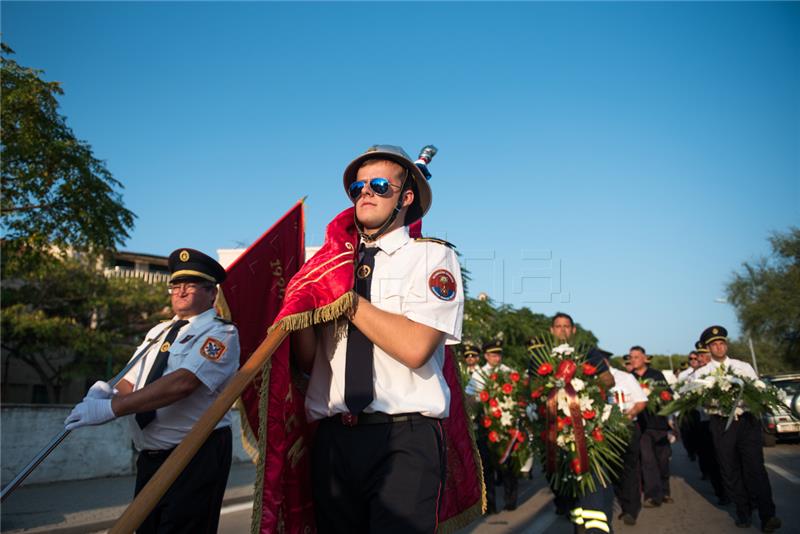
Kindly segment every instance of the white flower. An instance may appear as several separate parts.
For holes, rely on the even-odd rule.
[[[731,386],[730,382],[726,381],[721,381],[719,385],[719,386],[722,391],[726,391],[726,392],[730,390]]]
[[[557,437],[556,442],[557,440],[557,445],[561,448],[565,448],[566,444],[566,439],[564,435],[560,434]]]
[[[587,396],[581,396],[580,399],[580,407],[581,411],[585,411],[593,409],[593,403],[591,398]]]
[[[577,378],[573,378],[571,382],[572,386],[577,393],[585,388],[585,383],[581,380]]]
[[[574,348],[569,345],[565,343],[553,348],[552,350],[552,354],[557,355],[570,355],[574,353]]]
[[[504,411],[503,411],[501,415],[500,422],[503,427],[510,427],[513,421],[513,418],[510,412]]]
[[[754,385],[756,388],[763,391],[766,390],[766,383],[761,380],[755,380]]]
[[[601,419],[603,422],[607,421],[611,413],[612,409],[612,405],[608,404],[605,404],[603,409],[603,413],[602,414]]]

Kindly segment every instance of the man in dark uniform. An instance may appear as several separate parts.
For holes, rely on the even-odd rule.
[[[722,480],[727,496],[731,498],[736,506],[736,527],[747,528],[751,527],[752,505],[756,505],[762,525],[762,532],[773,532],[781,526],[781,520],[777,518],[769,480],[764,464],[760,419],[746,411],[726,429],[728,416],[724,414],[715,414],[710,416],[710,429],[718,459]],[[712,360],[696,373],[697,378],[701,378],[721,366],[740,376],[754,380],[759,379],[752,367],[745,362],[728,357],[727,331],[724,327],[716,325],[704,330],[699,341],[710,350]]]
[[[171,274],[168,288],[175,317],[170,323],[158,325],[150,330],[136,354],[148,344],[153,345],[113,390],[107,382],[95,382],[83,401],[77,405],[65,421],[67,429],[104,423],[116,417],[135,414],[127,418],[134,445],[139,450],[135,493],[139,493],[146,484],[222,391],[239,366],[239,333],[233,324],[218,317],[213,305],[218,291],[216,285],[225,279],[226,272],[215,260],[196,250],[186,248],[174,251],[169,257],[168,263]],[[216,533],[224,493],[232,459],[232,416],[229,411],[177,479],[144,521],[137,533]]]
[[[681,419],[679,428],[681,440],[691,462],[693,462],[697,459],[698,445],[698,430],[700,415],[697,410],[692,410]],[[681,363],[681,369],[677,377],[677,382],[683,382],[687,380],[696,369],[700,367],[699,357],[695,349],[689,353],[687,362]]]
[[[645,410],[639,414],[637,419],[641,431],[640,450],[644,497],[644,508],[658,507],[663,503],[669,503],[674,502],[670,495],[669,476],[669,464],[671,453],[671,449],[668,437],[669,427],[667,418]],[[638,345],[632,347],[629,351],[630,360],[632,364],[634,376],[639,380],[650,379],[655,384],[666,386],[667,382],[663,373],[647,365],[647,356],[644,348]]]
[[[568,496],[556,494],[556,500],[557,514],[560,507],[568,506],[570,511],[570,519],[574,524],[576,532],[597,533],[609,533],[611,529],[611,521],[613,509],[614,491],[611,485],[604,487],[596,480],[596,490],[580,497],[576,500]],[[586,356],[586,361],[594,366],[597,370],[598,379],[608,392],[616,384],[605,359],[611,354],[596,347],[589,350]],[[550,332],[556,340],[566,343],[574,336],[577,330],[572,317],[565,313],[557,312],[551,322]]]
[[[459,367],[462,377],[462,383],[466,386],[475,371],[479,368],[480,356],[480,350],[478,346],[471,342],[465,342],[463,345],[463,362],[460,362]]]

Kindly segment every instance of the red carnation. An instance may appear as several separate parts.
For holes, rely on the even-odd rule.
[[[490,407],[495,408],[497,408],[498,404],[498,402],[495,398],[491,398],[489,401],[489,403]]]
[[[490,441],[495,443],[499,441],[499,437],[496,431],[491,431],[488,436],[488,438]]]
[[[672,396],[669,391],[665,390],[660,393],[660,398],[664,401],[670,401],[672,400]]]
[[[527,403],[524,401],[520,400],[519,402],[518,400],[518,406],[523,408],[527,406]]]
[[[583,367],[583,373],[586,375],[593,375],[597,372],[597,368],[593,365],[587,362],[583,364],[582,369]]]
[[[492,422],[490,418],[488,417],[484,417],[482,423],[485,428],[487,428],[491,426]]]
[[[539,387],[531,393],[531,398],[535,400],[536,399],[537,399],[542,395],[543,391],[543,387]]]
[[[524,433],[520,432],[517,436],[517,441],[521,443],[525,441],[526,436]]]
[[[649,389],[649,386],[644,382],[640,382],[640,387],[643,389]]]
[[[588,420],[592,419],[596,416],[596,412],[593,410],[587,410],[582,413],[583,417],[583,418]]]
[[[594,440],[600,442],[604,440],[604,437],[600,428],[596,427],[592,432],[592,436]]]
[[[557,427],[559,431],[563,429],[565,426],[569,426],[571,423],[571,418],[569,417],[558,417],[557,420]]]
[[[490,375],[490,379],[493,381],[497,381],[497,377],[498,377],[497,373],[493,373]]]
[[[518,372],[512,372],[510,375],[510,379],[514,382],[518,382],[520,378],[520,376]]]
[[[545,376],[553,372],[553,366],[549,363],[546,362],[541,364],[537,370],[537,374],[541,376]]]
[[[512,384],[508,383],[504,384],[503,383],[502,390],[505,394],[511,394],[513,390],[513,388]]]
[[[489,399],[489,393],[485,390],[484,390],[480,392],[480,400],[483,402],[487,402]]]
[[[497,419],[499,419],[502,415],[502,414],[501,410],[497,409],[492,412],[492,416]]]
[[[571,467],[574,473],[577,474],[581,474],[582,471],[581,466],[580,460],[577,458],[575,458],[571,460]]]

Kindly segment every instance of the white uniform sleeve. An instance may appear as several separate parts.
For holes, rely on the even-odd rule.
[[[425,253],[421,255],[419,263],[413,272],[403,304],[403,315],[413,321],[428,326],[446,334],[445,341],[446,345],[460,342],[463,318],[464,296],[460,268],[455,252],[449,247],[435,243],[425,243]]]
[[[759,378],[751,365],[743,361],[739,360],[734,360],[730,362],[732,363],[731,367],[733,372],[741,376],[755,380]]]
[[[134,350],[133,354],[129,360],[129,362],[148,344],[154,339],[165,331],[169,326],[168,322],[158,324],[147,333],[143,342]],[[133,385],[135,385],[143,368],[146,356],[142,356],[137,364],[132,367],[123,377],[122,379]],[[147,377],[142,377],[142,383],[146,378]],[[155,342],[153,346],[158,345]]]
[[[467,385],[465,388],[465,393],[470,396],[474,396],[480,391],[484,388],[483,381],[483,377],[481,376],[480,369],[473,372]]]
[[[626,378],[628,382],[626,388],[630,390],[630,401],[633,403],[643,402],[647,402],[648,397],[644,392],[639,383],[633,376],[629,375]]]
[[[239,367],[240,348],[237,328],[233,325],[219,322],[219,326],[214,328],[195,342],[180,367],[189,371],[196,375],[201,382],[212,391],[220,392]]]

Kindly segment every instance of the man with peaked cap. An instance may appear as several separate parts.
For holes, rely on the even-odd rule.
[[[488,431],[481,425],[477,426],[476,442],[482,461],[487,500],[487,510],[490,515],[498,511],[496,500],[496,484],[502,481],[504,497],[504,508],[509,511],[517,508],[518,479],[510,458],[502,465],[498,463],[498,459],[492,455],[488,444]],[[474,373],[464,393],[477,397],[484,388],[485,381],[492,373],[499,372],[511,373],[513,369],[503,363],[503,342],[498,339],[484,344],[483,351],[486,364]],[[480,414],[481,419],[486,414]]]
[[[777,517],[770,484],[764,464],[762,445],[762,432],[760,419],[747,411],[732,422],[729,428],[725,429],[728,417],[724,415],[711,415],[709,426],[717,456],[723,485],[726,493],[736,506],[736,527],[750,528],[752,520],[752,505],[756,504],[763,532],[773,532],[781,526],[781,521]],[[746,362],[728,357],[728,346],[727,331],[723,326],[715,325],[704,330],[700,337],[700,342],[709,349],[712,361],[697,371],[695,375],[700,378],[712,372],[721,366],[739,376],[754,380],[758,378],[752,367]]]
[[[698,444],[697,440],[699,420],[699,412],[696,410],[691,410],[680,422],[679,427],[681,440],[689,457],[690,461],[694,462],[697,457]],[[693,372],[700,367],[700,361],[697,353],[694,349],[689,354],[686,362],[682,362],[680,366],[680,371],[677,376],[677,380],[676,389],[689,380]]]
[[[460,367],[461,367],[463,375],[469,379],[475,371],[479,368],[480,356],[480,351],[478,346],[470,342],[466,342],[463,347],[463,356],[464,360]]]
[[[299,367],[311,374],[305,402],[307,419],[318,422],[312,454],[312,481],[317,530],[321,533],[379,532],[384,533],[434,532],[447,463],[441,421],[449,415],[451,393],[443,374],[446,345],[460,342],[464,296],[459,264],[452,246],[438,240],[410,238],[408,226],[422,218],[431,205],[432,193],[423,171],[399,146],[375,145],[349,163],[343,175],[344,188],[355,209],[355,222],[360,238],[355,284],[356,304],[343,331],[333,321],[293,333],[293,353]]]
[[[226,272],[215,260],[197,250],[183,248],[174,251],[169,257],[170,280],[168,286],[174,316],[171,321],[157,325],[149,331],[135,353],[153,345],[113,389],[107,382],[96,382],[64,422],[67,429],[100,424],[127,414],[133,442],[139,453],[137,461],[136,494],[140,491],[222,391],[239,366],[239,341],[237,327],[217,316],[214,306],[218,285],[225,279]],[[152,533],[213,533],[217,531],[220,510],[230,468],[232,452],[231,416],[229,412],[218,424],[205,443],[142,524],[137,532]]]

